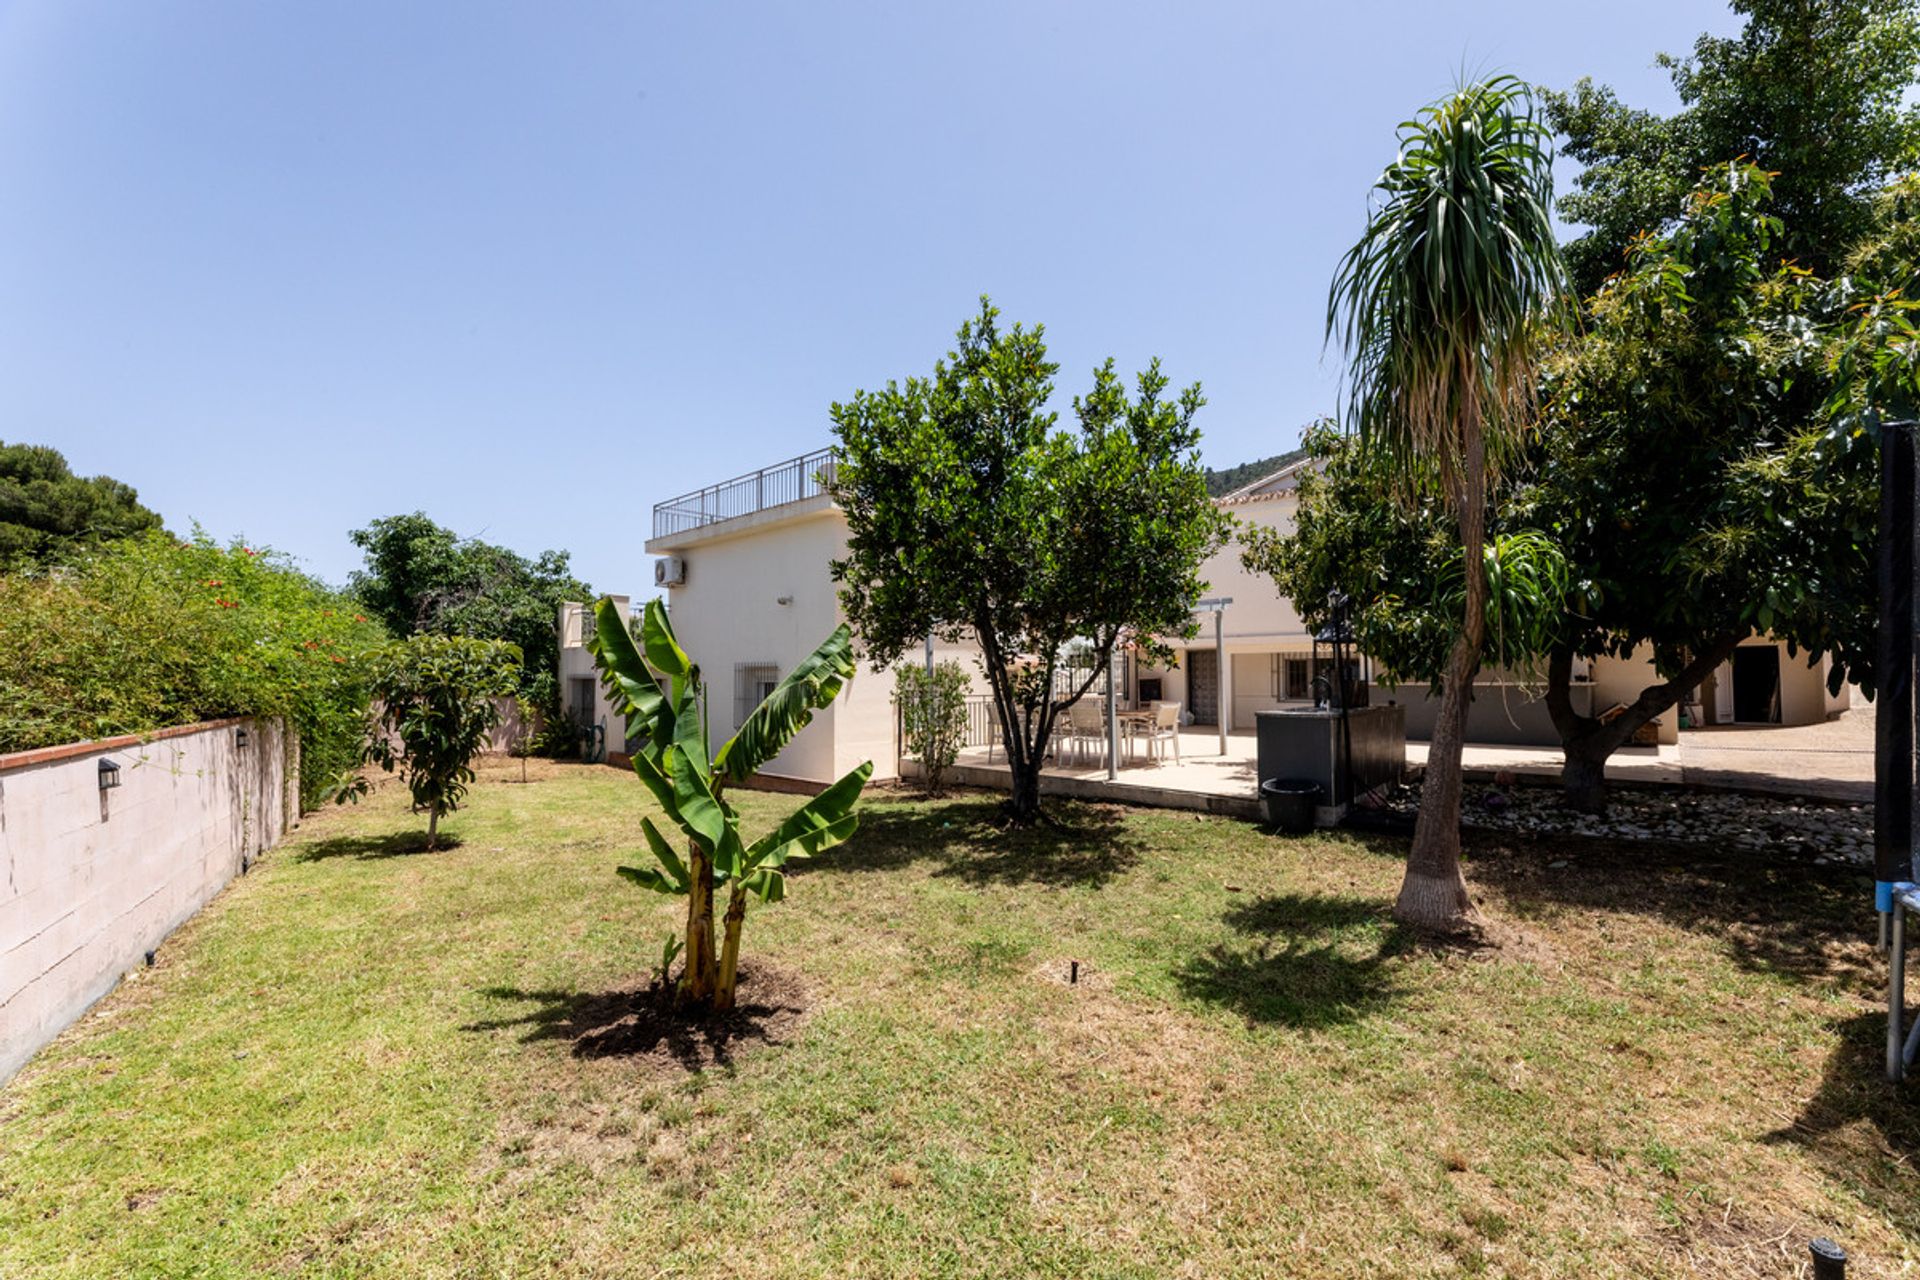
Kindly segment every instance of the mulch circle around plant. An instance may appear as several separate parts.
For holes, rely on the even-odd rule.
[[[680,1006],[673,982],[663,986],[649,977],[604,993],[581,998],[551,1027],[550,1036],[570,1043],[575,1056],[584,1059],[620,1058],[652,1075],[679,1076],[735,1063],[742,1055],[795,1039],[813,1003],[805,983],[793,972],[762,962],[741,964],[735,1009],[723,1015]]]

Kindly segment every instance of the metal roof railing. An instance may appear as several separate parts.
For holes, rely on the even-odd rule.
[[[653,538],[684,532],[827,493],[831,489],[837,464],[834,448],[827,447],[658,503],[653,513]]]

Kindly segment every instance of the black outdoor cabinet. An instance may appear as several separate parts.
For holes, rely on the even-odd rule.
[[[1405,709],[1398,705],[1348,707],[1344,716],[1351,743],[1342,743],[1342,711],[1337,708],[1311,708],[1257,711],[1257,780],[1262,783],[1275,778],[1301,779],[1319,782],[1331,808],[1340,813],[1351,801],[1354,787],[1361,793],[1382,785],[1399,782],[1405,773]],[[1344,766],[1350,758],[1352,789],[1347,784]]]

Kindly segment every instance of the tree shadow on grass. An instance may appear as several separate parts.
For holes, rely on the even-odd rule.
[[[983,797],[932,805],[878,800],[862,808],[860,828],[852,839],[818,861],[788,864],[788,874],[891,871],[918,862],[938,863],[933,874],[981,885],[992,883],[1100,887],[1138,864],[1146,844],[1129,830],[1124,809],[1050,800],[1043,821],[1026,827],[1008,823],[1000,800]]]
[[[720,1015],[691,1013],[676,1004],[673,986],[650,983],[594,993],[560,990],[526,990],[502,985],[483,989],[479,994],[494,1000],[531,1003],[534,1007],[519,1014],[469,1023],[460,1029],[480,1033],[519,1029],[521,1044],[556,1040],[570,1046],[572,1056],[582,1059],[616,1058],[638,1060],[640,1065],[690,1072],[731,1065],[738,1051],[748,1046],[783,1043],[792,1039],[807,1011],[806,989],[790,976],[767,966],[742,965],[737,1008]]]
[[[373,860],[427,853],[427,836],[424,829],[410,829],[376,836],[340,836],[314,842],[295,851],[293,861],[305,863],[345,857],[361,860]],[[442,831],[434,853],[442,853],[461,847],[461,837]]]
[[[1498,894],[1509,913],[1525,918],[1559,909],[1649,916],[1675,927],[1714,938],[1740,967],[1801,981],[1838,980],[1864,991],[1880,980],[1878,956],[1862,926],[1871,889],[1862,871],[1813,865],[1804,859],[1754,852],[1729,853],[1697,847],[1553,836],[1532,839],[1476,833],[1469,841],[1468,875],[1476,890]]]
[[[1191,996],[1232,1009],[1251,1022],[1317,1029],[1358,1021],[1390,1005],[1401,995],[1389,962],[1415,943],[1392,919],[1386,903],[1359,897],[1305,894],[1267,895],[1229,908],[1222,920],[1247,941],[1219,944],[1174,969],[1175,980]]]
[[[1909,1240],[1920,1238],[1919,1197],[1914,1162],[1920,1155],[1920,1110],[1914,1095],[1920,1079],[1898,1086],[1885,1079],[1886,1015],[1883,1009],[1836,1020],[1830,1027],[1834,1045],[1817,1091],[1804,1103],[1798,1116],[1764,1138],[1767,1142],[1799,1145],[1839,1184],[1847,1186],[1903,1230]]]

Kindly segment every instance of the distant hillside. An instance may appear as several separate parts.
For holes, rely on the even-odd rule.
[[[1210,496],[1219,497],[1251,483],[1304,457],[1306,452],[1304,448],[1220,470],[1209,468],[1205,471],[1207,490]]]

